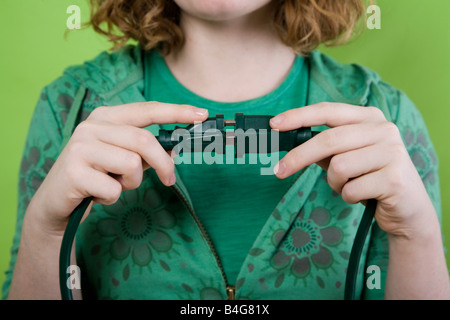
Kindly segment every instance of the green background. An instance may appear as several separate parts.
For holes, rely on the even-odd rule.
[[[66,22],[69,16],[66,12],[69,5],[80,5],[83,22],[89,18],[89,8],[86,0],[0,0],[0,37],[1,41],[0,78],[0,95],[1,99],[0,120],[1,151],[0,164],[1,171],[0,194],[2,205],[0,219],[0,283],[4,282],[4,273],[9,263],[11,243],[15,226],[17,191],[17,181],[21,155],[30,119],[41,89],[60,75],[67,66],[81,63],[96,56],[99,52],[110,48],[110,44],[91,30],[74,30],[67,33]],[[324,51],[343,63],[360,63],[378,72],[385,81],[406,92],[419,108],[427,124],[441,163],[440,175],[443,204],[443,228],[446,248],[450,248],[450,221],[449,217],[450,203],[449,195],[450,169],[447,165],[450,161],[449,139],[450,101],[450,0],[376,0],[381,9],[382,30],[367,30],[355,41],[345,46],[334,48],[323,48]]]

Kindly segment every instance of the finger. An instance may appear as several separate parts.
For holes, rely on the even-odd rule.
[[[333,156],[329,156],[331,157],[328,157],[317,162],[317,163],[324,171],[328,171],[328,168],[331,160]]]
[[[95,148],[96,152],[90,153],[88,157],[86,157],[88,162],[91,166],[93,168],[104,173],[110,173],[112,177],[116,179],[122,186],[122,190],[129,190],[138,188],[142,181],[143,176],[142,159],[140,155],[136,153],[123,148],[100,142],[96,142],[92,147]]]
[[[340,194],[344,185],[350,180],[372,172],[380,170],[389,164],[392,158],[390,153],[386,152],[387,148],[385,145],[379,144],[339,154],[331,158],[327,170],[327,179],[328,183],[333,190]]]
[[[99,107],[94,110],[88,118],[92,120],[106,121],[119,124],[124,124],[142,128],[155,124],[159,124],[180,123],[184,124],[193,123],[197,121],[205,121],[208,115],[208,110],[188,105],[183,105],[153,102],[144,102],[142,103],[134,103],[116,106],[104,107]]]
[[[392,136],[385,130],[391,130],[391,124],[387,122],[385,123],[367,123],[347,125],[329,129],[322,132],[306,142],[288,152],[274,169],[277,170],[276,175],[280,178],[284,178],[289,176],[305,167],[334,155],[369,146],[379,142],[386,138]]]
[[[94,138],[104,143],[123,148],[136,153],[140,155],[144,162],[144,168],[152,167],[156,172],[161,182],[168,186],[173,184],[174,162],[151,132],[147,130],[128,125],[120,125],[102,121],[87,121],[77,127],[76,132],[78,139],[82,140]]]
[[[162,183],[169,186],[176,182],[173,180],[175,167],[173,160],[150,131],[130,126],[119,125],[115,125],[113,130],[107,128],[108,124],[103,124],[104,128],[96,133],[99,140],[105,143],[113,145],[135,152],[141,157],[144,162],[144,168],[153,167]]]
[[[349,181],[343,186],[341,194],[343,200],[350,204],[355,204],[360,202],[364,202],[369,199],[374,199],[381,200],[385,198],[390,190],[387,190],[383,183],[385,180],[385,172],[382,170],[378,170]]]
[[[325,125],[329,127],[335,127],[345,125],[367,122],[373,122],[386,121],[385,117],[381,110],[375,107],[365,107],[339,103],[321,103],[317,104],[289,110],[282,113],[271,119],[270,123],[272,128],[281,131],[291,130],[303,127],[309,127]]]
[[[107,174],[94,169],[89,167],[85,170],[83,170],[81,174],[83,181],[90,181],[84,185],[86,185],[84,193],[84,197],[92,196],[95,203],[98,203],[106,205],[110,205],[116,202],[119,198],[122,191],[122,187],[120,183],[115,179]]]

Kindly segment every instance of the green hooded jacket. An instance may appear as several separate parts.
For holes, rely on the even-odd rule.
[[[142,184],[138,189],[123,192],[119,201],[110,206],[95,205],[87,219],[80,226],[76,241],[77,263],[80,267],[83,297],[87,299],[226,299],[232,290],[236,299],[342,299],[349,256],[356,231],[364,209],[361,204],[349,205],[327,185],[326,172],[316,165],[312,165],[304,169],[269,217],[245,259],[235,284],[230,288],[213,245],[195,213],[188,192],[179,176],[174,187],[166,187],[161,183],[152,169],[146,170]],[[17,224],[11,252],[12,256],[3,289],[3,298],[7,297],[18,250],[23,218],[29,202],[67,142],[77,124],[86,118],[95,107],[146,101],[143,94],[144,87],[143,54],[139,46],[128,46],[114,53],[104,52],[90,62],[67,68],[62,76],[44,88],[35,110],[24,150],[20,173]],[[398,126],[405,144],[434,204],[440,219],[441,213],[438,161],[422,117],[414,105],[404,93],[381,81],[377,74],[359,65],[344,65],[315,50],[310,57],[310,83],[307,103],[312,104],[325,101],[379,107],[387,118]],[[362,255],[356,295],[363,299],[384,299],[384,284],[388,262],[388,245],[386,235],[374,221]],[[147,128],[156,135],[158,131],[158,124]]]

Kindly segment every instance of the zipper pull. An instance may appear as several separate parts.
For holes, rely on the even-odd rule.
[[[228,286],[226,287],[227,295],[227,300],[235,300],[235,286]]]

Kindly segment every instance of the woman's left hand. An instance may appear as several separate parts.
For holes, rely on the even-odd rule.
[[[271,128],[281,131],[285,131],[299,128],[325,125],[331,127],[308,141],[292,150],[275,166],[274,171],[278,178],[285,178],[307,166],[316,163],[327,171],[327,177],[330,187],[341,195],[344,201],[353,204],[375,198],[378,202],[375,218],[379,226],[390,235],[409,238],[424,230],[429,213],[435,214],[434,208],[418,173],[403,143],[399,130],[395,124],[386,120],[381,110],[375,107],[364,107],[338,103],[324,103],[288,110],[271,119]]]

